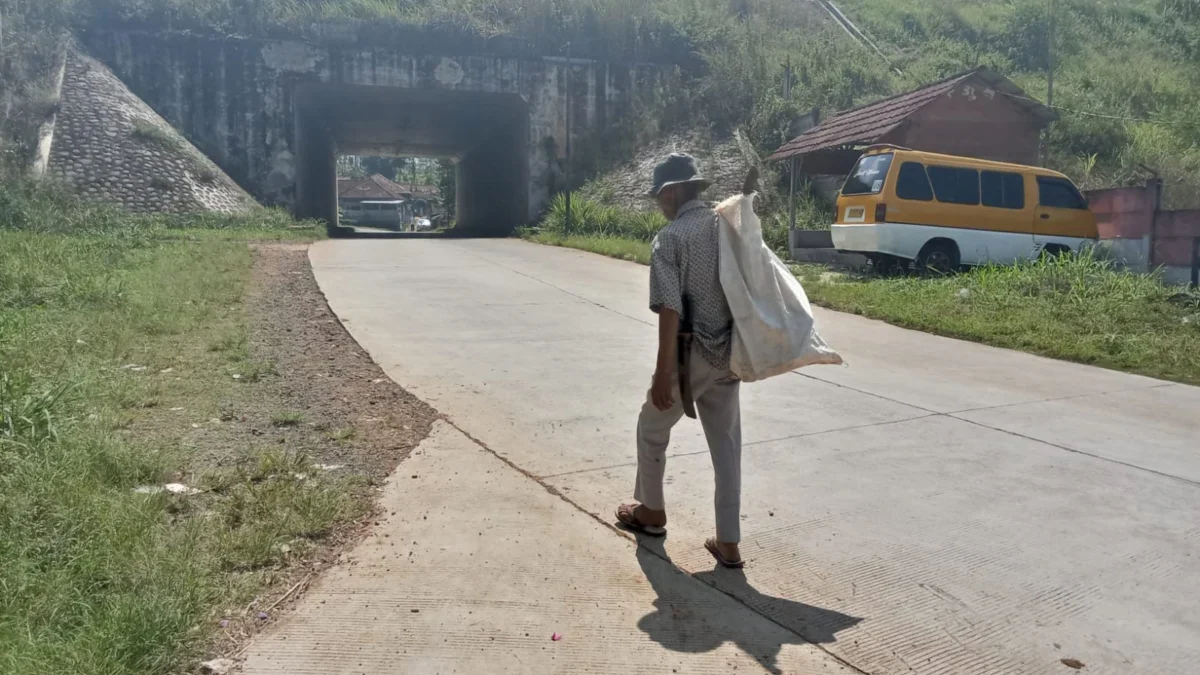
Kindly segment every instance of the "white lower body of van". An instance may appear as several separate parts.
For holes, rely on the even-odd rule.
[[[834,224],[831,228],[834,247],[839,251],[863,254],[870,258],[886,255],[907,260],[920,260],[923,254],[935,246],[945,249],[951,244],[960,265],[1006,264],[1038,258],[1043,252],[1052,253],[1077,252],[1095,243],[1094,239],[975,229],[920,225],[900,223],[879,223],[875,224]]]

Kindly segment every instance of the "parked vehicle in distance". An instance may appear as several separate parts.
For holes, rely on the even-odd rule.
[[[837,198],[836,222],[831,227],[834,246],[840,251],[865,254],[880,271],[906,269],[912,263],[919,269],[950,271],[964,265],[1003,264],[1078,251],[1098,240],[1096,220],[1081,192],[1064,174],[1041,168],[923,152],[888,145],[868,147],[850,174]]]
[[[341,208],[345,218],[356,225],[361,226],[401,231],[411,220],[411,208],[406,200],[383,200],[369,201],[348,202]]]

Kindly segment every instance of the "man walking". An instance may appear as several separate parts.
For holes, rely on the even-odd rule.
[[[740,541],[741,436],[739,382],[730,370],[732,317],[719,277],[719,215],[698,198],[710,183],[698,174],[693,157],[674,153],[654,169],[651,195],[671,223],[656,236],[652,247],[650,273],[650,307],[658,316],[659,331],[657,364],[650,391],[639,417],[637,429],[638,468],[634,496],[638,503],[618,507],[617,518],[625,527],[653,536],[664,536],[667,520],[663,488],[666,454],[672,428],[684,415],[699,416],[709,447],[715,475],[716,537],[706,540],[705,547],[723,567],[743,567],[738,545]]]

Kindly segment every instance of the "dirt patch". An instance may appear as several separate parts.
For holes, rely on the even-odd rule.
[[[248,306],[251,325],[249,345],[252,358],[273,365],[277,404],[257,407],[249,432],[261,436],[282,436],[291,447],[298,447],[325,465],[341,464],[368,477],[376,485],[428,434],[437,414],[433,409],[392,382],[350,336],[328,306],[312,274],[305,247],[282,245],[258,246]],[[302,415],[294,424],[279,418],[292,411]]]
[[[219,488],[209,488],[212,474],[241,475],[271,453],[285,453],[296,465],[285,470],[308,473],[308,479],[330,479],[353,496],[358,515],[261,568],[230,571],[231,596],[249,589],[254,599],[227,603],[211,616],[215,639],[210,654],[236,658],[251,637],[276,621],[299,599],[312,581],[363,536],[377,514],[375,498],[385,478],[427,436],[438,413],[391,381],[350,336],[328,306],[311,272],[305,245],[271,243],[255,245],[252,276],[244,303],[246,334],[238,344],[209,346],[210,352],[229,352],[230,371],[207,375],[221,381],[212,395],[145,410],[124,432],[146,443],[179,444],[187,466],[171,479],[204,489],[192,502],[209,505],[223,498]]]

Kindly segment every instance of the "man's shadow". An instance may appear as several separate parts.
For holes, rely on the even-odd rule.
[[[672,651],[691,653],[702,653],[714,650],[731,641],[771,672],[782,673],[777,659],[784,644],[819,644],[836,642],[836,633],[859,623],[862,619],[826,609],[763,594],[752,587],[741,570],[716,569],[691,576],[680,570],[667,556],[661,539],[639,536],[637,556],[640,567],[656,593],[655,611],[640,619],[637,626],[655,642]]]

